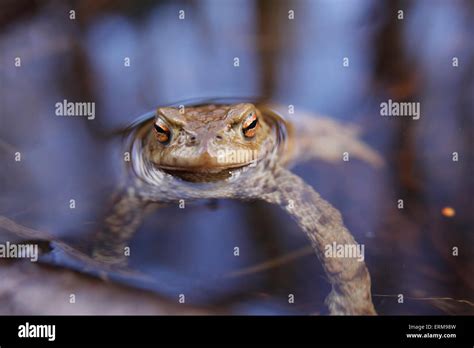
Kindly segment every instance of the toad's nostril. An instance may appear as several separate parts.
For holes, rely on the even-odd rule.
[[[194,142],[195,140],[196,142],[196,136],[192,136],[191,135],[190,140]]]
[[[222,136],[221,135],[218,135],[217,134],[216,139],[221,140],[222,140]]]

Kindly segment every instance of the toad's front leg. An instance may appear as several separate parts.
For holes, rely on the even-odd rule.
[[[334,244],[339,245],[358,246],[353,237],[344,225],[339,211],[326,201],[300,178],[283,168],[276,168],[273,178],[269,181],[270,187],[266,193],[260,197],[268,202],[277,204],[287,211],[309,237],[313,247],[321,262],[332,286],[332,290],[326,301],[331,314],[368,315],[376,314],[371,298],[371,285],[369,273],[363,260],[353,257],[325,257],[325,248]]]
[[[113,265],[122,266],[127,265],[126,247],[140,225],[145,215],[148,202],[136,195],[135,190],[131,189],[125,189],[116,195],[111,208],[107,214],[102,227],[95,237],[92,253],[93,258],[98,261]]]

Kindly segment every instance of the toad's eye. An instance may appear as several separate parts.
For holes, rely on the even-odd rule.
[[[166,124],[161,118],[157,118],[154,124],[154,130],[158,141],[163,144],[167,143],[170,140],[171,134],[170,130]]]
[[[256,131],[258,124],[258,120],[257,116],[255,112],[252,112],[248,114],[248,115],[245,119],[242,124],[242,131],[245,137],[250,138],[255,136]]]

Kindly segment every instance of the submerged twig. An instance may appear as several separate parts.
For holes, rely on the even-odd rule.
[[[284,264],[292,261],[304,256],[314,254],[314,249],[310,246],[305,246],[282,256],[248,267],[232,272],[225,277],[235,277],[247,275],[254,273],[258,273],[280,266]]]

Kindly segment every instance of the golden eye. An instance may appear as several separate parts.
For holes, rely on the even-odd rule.
[[[157,119],[154,124],[154,130],[158,141],[163,144],[167,143],[170,139],[171,133],[168,127],[164,121],[160,118],[157,118]]]
[[[257,116],[255,112],[252,112],[247,116],[242,125],[242,130],[245,137],[250,138],[255,136],[256,131],[258,124],[258,120]]]

